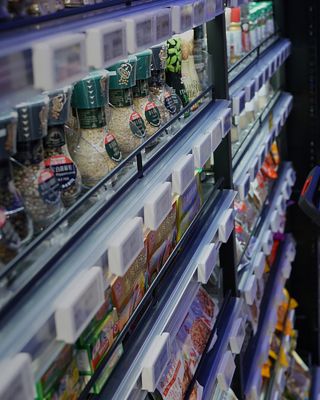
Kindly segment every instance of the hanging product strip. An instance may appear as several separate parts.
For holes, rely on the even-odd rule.
[[[255,399],[259,398],[262,382],[261,370],[262,366],[268,357],[270,346],[271,336],[275,328],[277,320],[277,309],[282,299],[282,292],[285,282],[289,278],[291,271],[291,264],[295,256],[295,243],[293,239],[290,235],[286,235],[284,242],[280,246],[279,252],[275,264],[272,266],[270,274],[262,300],[261,305],[261,315],[258,326],[257,332],[247,350],[243,364],[248,367],[245,371],[245,394],[246,398]]]
[[[284,233],[285,221],[284,217],[286,213],[287,202],[290,198],[293,185],[295,181],[295,174],[290,163],[284,163],[280,171],[278,180],[271,194],[266,213],[263,214],[256,235],[249,263],[241,273],[241,278],[239,284],[239,288],[242,293],[249,303],[253,304],[255,297],[255,291],[257,288],[257,280],[261,279],[265,269],[266,257],[270,256],[273,245],[273,235],[279,232]]]

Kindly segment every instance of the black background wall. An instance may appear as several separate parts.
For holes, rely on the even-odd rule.
[[[276,14],[282,35],[291,39],[293,46],[292,55],[286,65],[285,77],[286,77],[285,89],[294,95],[294,107],[288,122],[286,135],[287,141],[283,154],[288,159],[293,161],[297,174],[297,180],[293,197],[294,203],[289,209],[288,230],[292,231],[297,241],[297,254],[292,273],[290,283],[291,294],[298,300],[299,304],[296,325],[299,331],[298,349],[305,360],[316,364],[320,364],[319,347],[319,312],[320,308],[319,271],[320,264],[318,236],[320,230],[298,208],[297,202],[306,177],[312,168],[320,162],[319,100],[319,74],[320,70],[319,57],[319,38],[320,6],[319,0],[276,0]]]

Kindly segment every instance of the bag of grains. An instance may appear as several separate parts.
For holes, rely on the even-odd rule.
[[[143,119],[138,110],[135,110],[133,104],[133,88],[136,83],[136,75],[137,59],[134,55],[127,60],[122,60],[107,69],[110,71],[110,88],[109,93],[110,97],[111,113],[109,128],[119,144],[122,153],[124,157],[128,156],[140,145],[144,142],[146,134],[146,127]]]
[[[10,158],[16,151],[16,141],[17,113],[12,111],[0,115],[0,262],[5,264],[15,257],[22,245],[30,241],[33,234],[33,228],[31,219],[26,212],[22,198],[13,181],[12,167]]]
[[[50,101],[49,106],[48,131],[47,135],[44,140],[45,160],[46,167],[52,169],[59,184],[62,194],[62,200],[65,206],[68,206],[75,202],[81,191],[81,176],[77,167],[70,156],[65,139],[65,124],[69,118],[70,105],[72,90],[72,86],[66,86],[68,87],[44,93],[49,96]]]
[[[101,70],[92,72],[80,81],[75,84],[73,91],[71,102],[77,116],[79,128],[76,133],[76,143],[73,144],[73,159],[81,173],[83,185],[87,187],[91,187],[95,185],[117,166],[122,159],[122,154],[115,137],[108,128],[107,123],[106,109],[108,102],[108,91],[109,75],[106,70]]]
[[[18,113],[17,146],[17,152],[14,159],[14,178],[16,186],[20,189],[27,210],[30,214],[34,223],[35,231],[38,232],[48,226],[60,215],[62,208],[60,186],[52,170],[45,167],[44,160],[44,154],[43,139],[47,134],[47,127],[49,104],[49,98],[46,96],[38,96],[30,101],[17,105],[16,109]]]

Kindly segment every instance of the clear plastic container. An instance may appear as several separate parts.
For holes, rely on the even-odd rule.
[[[81,174],[82,182],[85,187],[91,187],[95,185],[111,171],[115,168],[122,159],[122,155],[116,139],[112,132],[108,129],[107,122],[106,107],[108,103],[108,82],[109,76],[107,71],[101,70],[90,74],[80,81],[75,84],[72,97],[72,104],[77,121],[74,125],[74,129],[73,133],[67,132],[67,136],[69,136],[68,145],[72,136],[71,145],[72,151],[71,155]]]
[[[50,97],[48,128],[48,133],[44,140],[45,160],[45,165],[53,170],[56,178],[59,183],[62,194],[62,201],[66,207],[74,203],[80,194],[81,190],[81,175],[69,152],[65,138],[65,123],[69,120],[70,101],[73,87],[69,86],[64,88],[46,93]]]
[[[165,81],[165,74],[167,54],[167,47],[165,43],[155,46],[151,47],[152,55],[151,72],[151,76],[149,80],[149,85],[151,94],[158,99],[160,113],[163,120],[167,121],[175,115],[179,113],[183,107],[180,99],[173,88],[168,86]]]
[[[137,59],[136,84],[133,88],[133,102],[135,110],[142,116],[146,127],[146,133],[148,138],[158,131],[161,125],[167,121],[162,118],[158,104],[158,99],[151,95],[148,81],[151,76],[151,70],[152,50],[146,50],[136,55]]]
[[[13,112],[0,115],[0,129],[3,134],[0,137],[0,263],[6,264],[17,255],[22,246],[31,240],[33,233],[33,228],[31,219],[25,209],[22,197],[14,184],[10,156],[14,154],[16,150],[16,133],[17,113]]]
[[[134,55],[127,60],[122,60],[107,69],[111,71],[110,82],[110,89],[109,93],[110,99],[110,116],[109,127],[110,131],[115,137],[119,145],[121,151],[124,157],[128,156],[140,145],[144,142],[147,130],[144,120],[139,112],[134,108],[133,101],[133,88],[136,83],[136,75],[137,59]]]
[[[46,96],[40,96],[30,101],[15,106],[18,113],[17,148],[17,152],[14,159],[14,180],[17,187],[21,192],[27,210],[31,216],[34,224],[35,232],[38,232],[50,225],[60,214],[62,210],[61,195],[59,184],[52,170],[45,167],[43,140],[47,133],[47,126],[49,103],[49,98]]]

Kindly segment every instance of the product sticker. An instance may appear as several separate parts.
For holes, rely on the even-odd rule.
[[[55,177],[60,186],[60,189],[63,191],[67,190],[75,184],[77,175],[77,169],[75,165],[71,159],[63,155],[55,155],[46,160],[45,161],[45,166],[53,171]]]
[[[60,199],[60,186],[55,176],[54,172],[50,169],[44,169],[39,173],[38,180],[38,189],[41,197],[45,203],[50,204],[56,204]]]
[[[173,115],[177,113],[180,112],[182,105],[180,100],[176,94],[168,91],[164,93],[164,102],[166,109],[171,113],[169,114]]]
[[[120,150],[119,146],[113,134],[109,132],[108,132],[105,137],[104,142],[106,151],[109,156],[112,160],[116,162],[120,162],[122,159],[122,154]]]
[[[145,116],[147,121],[149,122],[151,126],[155,127],[159,127],[160,125],[161,118],[160,113],[158,108],[155,104],[154,102],[148,102],[145,107]]]
[[[134,135],[140,138],[144,138],[146,134],[146,128],[143,120],[139,113],[135,112],[133,112],[130,117],[129,124],[131,130]]]

